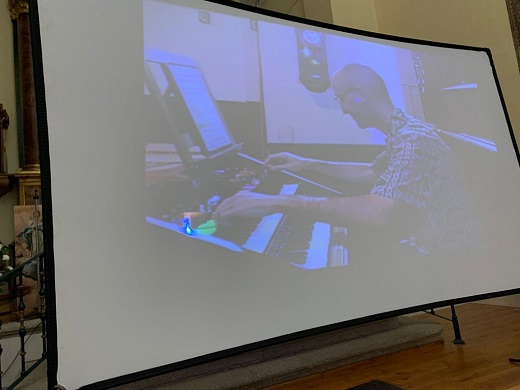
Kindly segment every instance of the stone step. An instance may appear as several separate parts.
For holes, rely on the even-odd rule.
[[[442,325],[432,322],[426,322],[403,316],[329,332],[226,358],[114,388],[120,390],[156,389],[161,390],[256,390],[335,368],[413,347],[442,341]]]

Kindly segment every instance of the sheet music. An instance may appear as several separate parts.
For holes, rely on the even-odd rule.
[[[199,70],[191,67],[170,65],[169,67],[173,75],[202,139],[208,152],[214,151],[231,144],[232,142],[224,123],[211,96]]]

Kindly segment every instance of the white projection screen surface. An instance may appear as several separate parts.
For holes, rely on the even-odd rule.
[[[511,132],[496,83],[489,53],[483,49],[445,46],[357,33],[316,23],[306,24],[202,0],[42,0],[38,4],[46,102],[52,198],[53,232],[58,340],[58,383],[72,389],[196,358],[205,361],[216,353],[231,354],[239,348],[339,323],[348,324],[410,312],[418,308],[512,293],[519,288],[520,172]]]

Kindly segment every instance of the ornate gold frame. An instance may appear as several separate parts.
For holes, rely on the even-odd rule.
[[[509,14],[510,24],[512,32],[517,58],[520,71],[520,0],[506,0],[507,7]]]

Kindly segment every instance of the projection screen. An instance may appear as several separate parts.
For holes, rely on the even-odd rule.
[[[519,288],[520,210],[519,206],[520,174],[515,144],[488,50],[439,44],[364,33],[240,6],[200,0],[47,0],[38,2],[46,110],[43,161],[49,160],[49,175],[43,178],[53,197],[44,195],[44,205],[53,212],[45,219],[47,255],[55,269],[58,383],[69,388],[116,382],[118,377],[196,358],[208,362],[218,351],[221,357],[307,331],[413,312],[418,309],[514,293]]]

